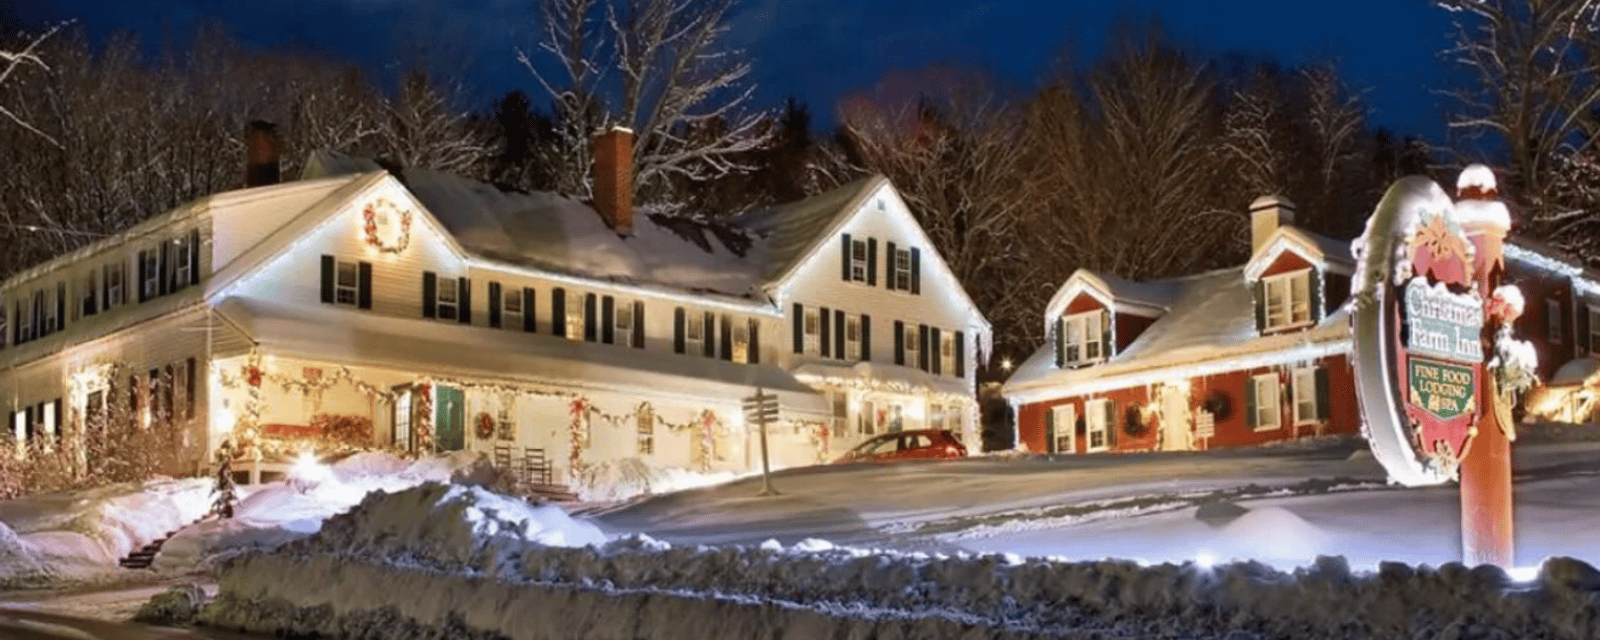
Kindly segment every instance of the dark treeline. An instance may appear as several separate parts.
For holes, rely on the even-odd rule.
[[[214,26],[153,55],[134,37],[119,34],[96,44],[74,27],[43,43],[37,52],[48,68],[25,69],[0,84],[0,103],[31,127],[0,120],[0,211],[1,273],[7,274],[202,196],[241,186],[245,125],[258,118],[279,124],[285,176],[295,176],[312,150],[327,149],[373,157],[394,166],[432,168],[524,190],[552,190],[586,198],[584,132],[605,124],[624,124],[656,133],[634,155],[642,173],[638,203],[698,215],[720,215],[815,194],[874,171],[892,178],[954,271],[995,325],[997,357],[1021,358],[1043,339],[1040,313],[1057,286],[1079,267],[1144,280],[1239,264],[1248,252],[1247,204],[1260,195],[1278,194],[1295,202],[1300,225],[1334,237],[1353,238],[1384,188],[1399,175],[1428,172],[1440,155],[1415,138],[1373,126],[1360,96],[1331,63],[1288,68],[1271,60],[1191,51],[1168,40],[1156,24],[1131,24],[1119,30],[1098,58],[1062,66],[1036,87],[1014,88],[972,68],[944,67],[899,71],[834,106],[840,125],[835,131],[817,131],[810,106],[793,100],[749,119],[691,104],[648,107],[651,96],[679,96],[668,87],[622,87],[620,100],[576,77],[530,80],[531,91],[509,91],[489,105],[462,104],[466,88],[410,65],[390,87],[346,61],[295,51],[253,50]],[[734,89],[747,69],[727,69],[703,95],[729,104],[749,96]],[[551,5],[581,15],[592,7],[584,0],[558,0]],[[0,51],[17,51],[24,41],[0,39]],[[676,118],[628,117],[634,112],[678,114]]]

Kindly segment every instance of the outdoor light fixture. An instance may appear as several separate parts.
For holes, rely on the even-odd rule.
[[[1004,357],[1000,364],[1002,370],[1006,371],[1010,371],[1013,367],[1013,363],[1009,357]]]
[[[1196,564],[1203,568],[1210,568],[1214,566],[1215,560],[1211,554],[1207,553],[1200,553],[1195,558]]]

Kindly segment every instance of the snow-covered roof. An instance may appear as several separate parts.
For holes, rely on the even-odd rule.
[[[885,390],[893,391],[897,389],[925,389],[934,393],[970,397],[973,393],[969,380],[943,375],[936,375],[911,367],[883,363],[865,362],[854,363],[808,362],[795,368],[793,372],[798,378],[809,378],[824,382],[831,380],[852,381],[868,380],[882,384]]]
[[[1306,331],[1260,336],[1256,329],[1251,288],[1239,267],[1165,281],[1175,292],[1169,311],[1146,329],[1127,347],[1103,364],[1073,369],[1056,368],[1052,344],[1044,345],[1022,364],[1004,386],[1005,393],[1023,400],[1070,396],[1135,386],[1172,378],[1184,378],[1277,362],[1348,352],[1350,340],[1347,315],[1342,309]]]
[[[733,222],[761,238],[766,246],[766,260],[759,274],[764,282],[774,282],[817,250],[818,245],[831,237],[831,231],[842,224],[871,194],[890,183],[883,175],[872,175],[806,199],[745,213],[735,217]]]
[[[341,175],[334,178],[299,181],[259,187],[226,191],[196,199],[166,212],[149,218],[124,231],[92,242],[72,251],[15,273],[0,283],[2,289],[38,277],[132,241],[137,241],[169,231],[170,226],[180,221],[196,220],[212,213],[226,211],[229,216],[249,218],[253,211],[269,210],[278,211],[307,209],[342,187],[358,179],[358,175]]]
[[[1047,305],[1045,316],[1047,326],[1060,315],[1076,296],[1082,293],[1088,293],[1116,311],[1152,317],[1158,317],[1167,311],[1180,290],[1175,280],[1160,280],[1144,282],[1134,281],[1107,274],[1101,274],[1080,268],[1058,289]]]
[[[641,285],[662,285],[689,292],[745,299],[763,299],[762,289],[814,252],[832,231],[858,209],[860,202],[888,181],[882,176],[868,177],[807,199],[741,214],[725,222],[660,214],[636,207],[632,235],[623,238],[612,231],[590,205],[548,192],[519,192],[436,171],[407,169],[393,173],[468,251],[486,259],[580,277]],[[312,155],[301,178],[379,170],[374,161],[326,151]]]
[[[297,306],[230,296],[216,309],[242,329],[265,353],[352,366],[374,366],[490,380],[506,380],[624,391],[643,394],[661,394],[665,388],[673,395],[728,398],[730,403],[756,386],[779,394],[783,411],[831,417],[831,408],[819,393],[773,364],[741,364],[705,357],[628,348],[511,331],[498,332],[462,325],[362,314],[359,322],[352,321],[352,311],[322,306]]]
[[[1353,272],[1354,260],[1349,241],[1335,239],[1297,227],[1283,226],[1276,229],[1250,260],[1244,272],[1245,277],[1252,280],[1256,279],[1285,251],[1293,251],[1311,263],[1321,265],[1333,271],[1347,275]]]
[[[1548,387],[1571,386],[1591,386],[1600,384],[1600,361],[1593,357],[1585,356],[1570,361],[1558,368],[1546,384]]]

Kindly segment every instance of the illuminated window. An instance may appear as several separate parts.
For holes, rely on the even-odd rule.
[[[747,363],[749,359],[749,332],[747,323],[732,323],[731,339],[732,345],[731,361],[738,363]],[[731,323],[731,319],[724,315],[723,321]]]
[[[523,291],[515,287],[508,287],[503,290],[501,302],[503,314],[505,318],[503,326],[520,330],[524,327],[522,317],[524,306]]]
[[[1269,373],[1255,376],[1251,383],[1254,387],[1254,429],[1258,431],[1271,430],[1279,428],[1281,412],[1279,388],[1280,383],[1277,375]]]
[[[866,282],[868,273],[868,246],[865,240],[856,239],[851,241],[851,281]]]
[[[335,284],[335,303],[343,305],[357,306],[359,296],[359,268],[357,263],[339,260],[337,264]]]
[[[627,344],[631,341],[635,321],[632,304],[618,301],[615,312],[615,331],[618,343]]]
[[[183,287],[189,283],[191,278],[190,266],[194,247],[185,239],[174,240],[175,256],[173,288]]]
[[[857,415],[858,429],[858,433],[866,435],[870,435],[876,433],[877,418],[874,403],[868,401],[864,401],[860,403]]]
[[[120,306],[124,301],[124,273],[127,266],[120,262],[104,265],[104,275],[106,286],[106,295],[105,308],[110,309],[116,306]]]
[[[918,355],[920,348],[919,338],[920,339],[917,327],[908,324],[904,326],[903,337],[903,341],[904,361],[907,366],[919,366],[919,360]]]
[[[911,250],[907,249],[895,249],[892,260],[893,273],[889,288],[904,291],[909,291],[911,287]]]
[[[1065,319],[1064,354],[1064,362],[1069,365],[1097,362],[1102,359],[1103,312],[1099,310],[1070,315]]]
[[[852,315],[846,318],[846,328],[845,332],[846,344],[846,359],[853,361],[857,361],[861,360],[861,329],[859,316]]]
[[[950,333],[942,333],[940,348],[941,370],[947,374],[953,375],[957,374],[955,362],[954,334]]]
[[[1087,401],[1085,405],[1085,414],[1087,445],[1086,450],[1090,452],[1103,451],[1109,447],[1109,429],[1113,427],[1110,423],[1112,418],[1111,414],[1113,406],[1108,399],[1101,398]]]
[[[1289,328],[1308,324],[1311,320],[1311,307],[1309,295],[1309,269],[1296,272],[1263,278],[1265,293],[1265,325],[1267,329]]]
[[[437,281],[436,304],[437,317],[442,320],[457,320],[459,316],[459,300],[458,281],[453,278],[441,278]]]
[[[650,455],[654,453],[654,433],[655,421],[653,409],[648,404],[640,406],[636,416],[637,444],[637,450],[640,455]]]
[[[586,339],[585,328],[586,309],[584,303],[570,304],[566,309],[566,338],[576,341],[582,341]]]
[[[819,325],[819,313],[817,309],[806,309],[804,317],[804,353],[816,353],[820,351],[819,334],[820,330]]]
[[[703,353],[703,343],[705,339],[705,324],[701,314],[691,312],[685,318],[685,334],[686,352],[692,354],[698,354]]]
[[[1313,423],[1320,419],[1316,386],[1317,370],[1313,368],[1302,368],[1294,371],[1291,389],[1293,398],[1293,411],[1294,421],[1296,425]]]

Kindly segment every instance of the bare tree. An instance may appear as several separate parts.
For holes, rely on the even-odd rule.
[[[1012,311],[1036,316],[1037,309],[1024,310],[1008,288],[992,286],[994,282],[1009,281],[1015,271],[1032,269],[1019,260],[1019,221],[1023,213],[1036,205],[1036,174],[1028,170],[1022,116],[985,75],[931,67],[916,73],[899,75],[896,80],[921,89],[888,90],[847,100],[840,116],[847,141],[866,169],[888,176],[952,270],[992,318]]]
[[[0,88],[5,88],[18,72],[30,67],[36,67],[46,71],[50,70],[39,54],[39,50],[45,42],[66,25],[54,26],[24,42],[21,47],[15,50],[0,49]],[[55,144],[55,138],[37,128],[8,108],[4,103],[0,103],[0,115],[25,129]]]
[[[385,116],[379,123],[380,154],[404,167],[424,168],[477,178],[486,171],[490,152],[486,139],[469,122],[468,113],[451,108],[452,97],[448,94],[459,89],[441,87],[419,69],[405,75],[399,94],[386,105]]]
[[[755,85],[746,81],[752,67],[746,55],[725,42],[736,0],[544,0],[541,37],[536,49],[560,70],[548,73],[528,53],[518,50],[518,57],[554,101],[558,143],[552,152],[559,190],[582,197],[590,195],[590,139],[601,127],[622,126],[634,130],[635,193],[642,199],[671,204],[673,177],[703,182],[752,169],[737,158],[766,144],[772,131],[763,125],[764,114],[746,111]]]
[[[1457,14],[1455,41],[1445,55],[1473,77],[1448,93],[1458,102],[1459,111],[1450,119],[1450,127],[1468,136],[1486,139],[1486,146],[1504,145],[1509,161],[1500,168],[1527,204],[1541,206],[1552,176],[1552,163],[1584,152],[1594,144],[1593,121],[1600,96],[1600,54],[1594,31],[1600,18],[1600,4],[1592,0],[1435,0],[1436,5]]]

